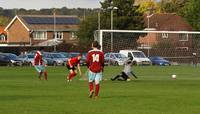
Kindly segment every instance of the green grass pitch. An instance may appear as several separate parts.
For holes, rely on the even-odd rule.
[[[117,74],[121,71],[122,67],[106,67],[104,73],[104,78],[108,80],[102,81],[101,83],[100,96],[98,100],[88,98],[88,85],[87,81],[82,81],[78,80],[79,76],[78,76],[70,83],[65,83],[65,78],[67,74],[67,71],[65,67],[48,67],[49,79],[48,81],[39,81],[35,69],[32,67],[0,67],[0,114],[200,114],[200,68],[191,66],[170,66],[166,67],[152,66],[138,66],[134,68],[135,73],[138,75],[139,79],[128,82],[121,82],[117,81],[113,82],[109,80],[113,76]],[[177,79],[172,79],[170,75],[175,74],[177,75]],[[86,67],[82,67],[83,73],[86,72]]]

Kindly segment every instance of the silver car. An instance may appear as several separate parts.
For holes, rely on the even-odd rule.
[[[44,58],[48,58],[47,59],[49,58],[53,60],[53,62],[54,66],[63,65],[64,66],[66,64],[67,58],[61,54],[59,53],[49,53],[47,52],[43,54]]]
[[[34,62],[34,54],[23,54],[18,56],[20,60],[22,60],[25,65],[27,65],[32,66]]]
[[[117,53],[107,53],[104,55],[105,61],[105,62],[109,62],[104,64],[106,64],[118,66],[119,65],[123,65],[124,63],[127,59],[128,58],[123,55],[124,54]]]

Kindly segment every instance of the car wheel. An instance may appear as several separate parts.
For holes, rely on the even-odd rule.
[[[27,65],[31,66],[29,67],[33,66],[31,62]]]
[[[116,61],[114,64],[114,66],[119,66],[118,62]]]
[[[9,63],[8,64],[9,67],[13,67],[15,65],[13,64],[11,62]]]

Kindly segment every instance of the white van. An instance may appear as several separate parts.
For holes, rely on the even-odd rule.
[[[142,51],[136,50],[120,50],[120,52],[118,52],[126,56],[127,57],[132,57],[134,62],[135,60],[137,64],[138,65],[151,65],[151,60],[145,56],[145,55]]]

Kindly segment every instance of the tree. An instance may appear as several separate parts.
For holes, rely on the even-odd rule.
[[[189,0],[161,0],[159,3],[161,10],[161,12],[170,13],[177,13],[182,10],[182,9]]]
[[[156,13],[160,12],[161,8],[160,10],[160,6],[156,1],[152,0],[147,0],[145,1],[141,1],[139,5],[139,9],[138,10],[143,13],[145,13],[149,11],[150,9],[154,10],[154,13]]]
[[[113,16],[114,18],[114,23],[113,28],[116,29],[126,29],[130,30],[139,29],[143,29],[143,21],[140,20],[143,20],[143,14],[140,12],[138,10],[139,7],[138,6],[134,6],[134,0],[112,0],[112,2],[108,1],[110,0],[106,0],[103,2],[101,2],[102,7],[104,11],[106,11],[105,15],[103,16],[108,20],[110,20],[110,11],[112,7],[117,7],[117,10],[113,10],[114,14]],[[106,24],[108,24],[107,22]]]
[[[81,22],[79,32],[77,33],[77,37],[78,35],[80,45],[84,48],[90,47],[90,44],[93,40],[93,34],[95,29],[96,31],[97,27],[97,17],[95,15],[91,15],[91,16],[86,17],[86,19]]]
[[[0,16],[0,26],[5,26],[9,23],[10,19],[10,18],[4,16]]]
[[[200,13],[200,0],[190,0],[190,2],[187,2],[187,3],[183,9],[180,13],[190,24],[194,29],[199,31],[200,29],[200,16],[199,11]]]
[[[138,11],[139,6],[134,6],[134,0],[106,0],[103,2],[101,2],[101,6],[103,10],[102,9],[101,16],[101,29],[111,29],[110,25],[111,15],[111,10],[113,10],[113,29],[130,30],[139,30],[144,29],[143,19],[143,15],[142,13]],[[80,43],[88,43],[86,44],[82,44],[85,45],[90,44],[93,39],[93,32],[99,28],[97,28],[98,26],[97,24],[98,20],[97,13],[95,13],[97,14],[87,18],[81,24],[78,36],[80,39]],[[112,9],[112,8],[116,7],[117,8],[116,10]]]

